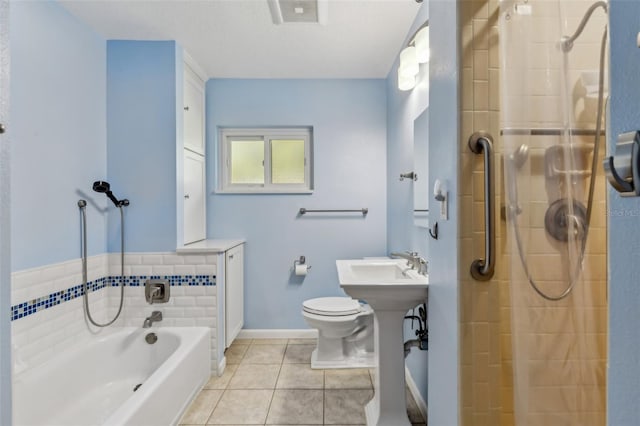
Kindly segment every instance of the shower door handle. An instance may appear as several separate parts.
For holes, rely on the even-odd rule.
[[[484,155],[484,183],[485,221],[485,259],[477,259],[472,262],[470,270],[471,275],[475,280],[482,281],[488,281],[493,277],[495,269],[495,216],[494,177],[493,140],[490,134],[485,132],[476,132],[469,138],[468,145],[472,152],[476,154]]]

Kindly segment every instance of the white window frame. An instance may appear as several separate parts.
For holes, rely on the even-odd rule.
[[[219,149],[218,162],[218,178],[217,193],[235,194],[239,193],[256,194],[283,193],[308,194],[313,192],[313,166],[312,143],[312,127],[284,127],[280,128],[220,128],[218,136]],[[304,140],[305,169],[304,173],[305,181],[301,184],[277,184],[271,183],[271,140],[280,140],[283,139],[299,139]],[[232,139],[243,139],[251,140],[264,140],[264,184],[231,184],[231,154],[230,143]]]

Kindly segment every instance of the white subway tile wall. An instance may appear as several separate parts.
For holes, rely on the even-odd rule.
[[[12,337],[14,374],[36,366],[74,345],[83,343],[106,331],[89,325],[84,315],[80,286],[82,282],[82,264],[80,259],[12,273],[12,305],[14,312],[12,320]],[[211,328],[211,369],[216,372],[218,363],[216,359],[217,325],[216,321],[217,297],[215,278],[217,271],[217,256],[196,254],[180,255],[173,253],[138,253],[126,255],[124,272],[127,279],[123,312],[114,326],[141,326],[145,318],[154,310],[163,311],[163,321],[154,326],[205,326]],[[105,322],[113,318],[118,309],[120,292],[119,287],[109,286],[108,277],[119,278],[121,269],[120,254],[105,254],[89,257],[88,262],[88,281],[98,286],[96,291],[90,291],[89,295],[92,317],[99,322]],[[151,276],[169,277],[174,284],[171,288],[171,300],[165,304],[149,305],[144,298],[144,279]]]
[[[216,346],[217,342],[217,285],[202,285],[190,286],[171,286],[169,303],[149,305],[144,298],[144,286],[125,286],[124,308],[121,317],[117,322],[117,326],[126,326],[141,327],[145,318],[149,316],[152,311],[158,310],[163,313],[163,321],[155,325],[160,327],[165,326],[202,326],[211,328],[211,363],[212,372],[216,372],[218,363]],[[125,255],[125,275],[138,276],[202,276],[215,277],[217,273],[217,256],[197,254],[179,255],[168,253],[147,253]],[[107,290],[110,307],[116,307],[119,302],[120,288],[110,286]],[[120,266],[120,254],[111,254],[109,258],[110,270],[112,276],[118,275]]]

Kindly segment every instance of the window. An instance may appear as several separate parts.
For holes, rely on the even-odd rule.
[[[242,129],[220,129],[219,136],[220,152],[218,164],[219,175],[218,192],[229,193],[312,193],[312,166],[311,162],[312,132],[311,128],[304,128]]]

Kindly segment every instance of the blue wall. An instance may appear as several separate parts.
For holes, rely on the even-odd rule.
[[[458,47],[457,6],[455,2],[434,1],[422,6],[410,34],[429,17],[431,42],[431,59],[429,64],[430,86],[427,100],[422,74],[417,86],[411,92],[401,93],[396,88],[397,62],[387,78],[388,102],[388,240],[389,250],[404,250],[411,248],[428,256],[430,285],[428,305],[429,327],[429,350],[427,354],[413,353],[406,363],[423,397],[427,400],[429,423],[437,425],[457,425],[459,417],[458,371],[459,365],[458,252],[457,204],[458,188],[458,92]],[[437,241],[427,237],[426,230],[414,227],[412,187],[398,180],[399,173],[413,169],[413,120],[429,105],[435,105],[429,111],[429,187],[436,179],[447,180],[449,194],[449,221],[443,221],[438,215],[430,214],[430,221],[438,221],[441,236]],[[410,338],[409,330],[405,327],[405,337]],[[433,211],[435,203],[431,201],[430,206]]]
[[[10,106],[12,147],[11,158],[11,243],[13,271],[74,259],[80,256],[80,218],[77,202],[81,197],[89,201],[87,212],[89,223],[89,255],[106,252],[105,222],[99,210],[106,205],[101,197],[96,197],[91,190],[91,183],[106,176],[106,41],[53,1],[33,2],[12,2],[10,13],[11,78],[10,82],[11,102]]]
[[[416,186],[412,181],[399,181],[399,174],[414,170],[414,124],[414,120],[429,106],[428,77],[428,64],[421,65],[416,87],[410,91],[400,91],[397,87],[397,76],[398,60],[397,58],[386,80],[387,100],[387,192],[388,196],[387,205],[388,216],[387,221],[388,252],[393,252],[409,250],[417,252],[431,262],[428,251],[428,234],[426,229],[415,226],[413,213],[414,205],[413,191]],[[414,349],[406,359],[407,365],[424,401],[427,401],[428,375],[428,353]],[[428,6],[423,4],[412,26],[408,32],[407,39],[429,18]],[[415,334],[410,327],[410,322],[406,320],[404,334],[406,340],[415,338]],[[415,160],[429,162],[427,157]],[[399,52],[404,45],[399,47]]]
[[[10,155],[12,138],[10,130],[0,135],[0,319],[0,371],[0,424],[11,424],[12,416],[12,389],[11,334],[10,316],[11,312],[11,265],[10,234],[11,230],[10,215]],[[9,25],[10,21],[8,0],[0,0],[0,123],[11,130],[11,123],[9,119],[9,95],[10,91],[9,74]]]
[[[640,386],[640,334],[638,330],[638,307],[640,303],[640,286],[638,280],[640,273],[640,198],[622,198],[608,186],[608,218],[609,240],[608,246],[609,262],[608,272],[609,292],[609,349],[607,401],[608,424],[612,426],[637,424],[640,417]],[[640,51],[636,44],[636,36],[640,28],[640,1],[610,0],[610,73],[611,77],[610,98],[610,116],[607,143],[607,155],[612,155],[616,136],[621,133],[640,129],[640,110],[637,103],[640,98]]]
[[[386,255],[386,106],[385,80],[210,80],[207,84],[207,165],[209,186],[216,180],[217,126],[313,126],[314,192],[310,195],[252,195],[210,194],[207,207],[208,238],[245,238],[247,242],[245,257],[245,329],[294,329],[307,328],[301,314],[302,301],[313,297],[345,295],[339,287],[335,259]],[[360,214],[334,215],[310,214],[300,217],[296,214],[301,207],[322,209],[369,208],[369,214],[365,218]],[[303,280],[291,276],[293,261],[301,255],[306,256],[312,270]]]
[[[107,165],[107,176],[116,197],[130,199],[131,205],[125,209],[126,252],[151,252],[174,251],[176,247],[176,136],[181,127],[182,111],[178,114],[176,99],[182,99],[182,77],[179,73],[177,64],[182,65],[180,50],[173,41],[108,41],[107,46]],[[118,210],[110,202],[108,250],[117,253],[120,249],[120,220]]]
[[[459,257],[458,208],[458,176],[460,151],[459,118],[459,30],[457,16],[458,2],[434,1],[429,3],[431,47],[430,82],[429,181],[434,182],[436,178],[447,181],[449,194],[449,221],[438,219],[439,229],[439,240],[429,239],[428,248],[430,261],[428,314],[429,318],[429,373],[428,382],[430,391],[428,395],[429,423],[435,425],[459,425],[460,399],[459,395],[460,335],[459,290],[458,261]]]

